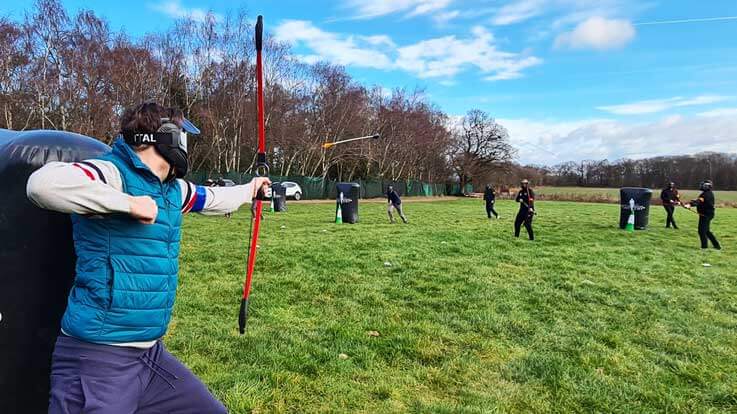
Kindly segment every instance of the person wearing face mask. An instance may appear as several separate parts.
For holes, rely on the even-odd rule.
[[[516,217],[514,226],[515,230],[515,237],[519,237],[520,233],[521,227],[524,224],[528,234],[529,240],[534,240],[534,234],[532,226],[533,217],[535,213],[534,206],[535,197],[533,191],[529,187],[529,182],[526,178],[521,181],[521,188],[515,199],[516,202],[521,203]]]
[[[114,413],[153,412],[190,412],[225,413],[226,409],[191,371],[166,350],[162,340],[170,321],[177,288],[181,224],[183,214],[194,212],[213,215],[229,214],[248,202],[270,184],[268,178],[256,178],[248,184],[230,187],[204,187],[182,180],[188,170],[187,137],[200,132],[179,110],[148,102],[126,110],[120,121],[120,133],[109,152],[97,158],[73,163],[51,162],[33,173],[27,183],[27,196],[39,207],[71,215],[77,260],[75,280],[71,290],[52,358],[49,413],[109,412]]]
[[[678,228],[674,219],[674,213],[676,206],[680,205],[680,198],[679,193],[675,186],[675,183],[671,182],[661,191],[660,198],[667,215],[666,220],[666,228],[671,228],[671,224],[674,229],[678,229]]]

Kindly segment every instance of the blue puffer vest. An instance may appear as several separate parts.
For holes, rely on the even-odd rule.
[[[158,215],[153,225],[142,224],[126,214],[112,214],[102,218],[72,215],[74,243],[77,256],[76,275],[62,322],[62,330],[69,335],[92,343],[116,343],[155,340],[166,333],[176,295],[180,238],[182,194],[179,184],[174,179],[163,184],[120,137],[114,142],[112,151],[99,158],[114,163],[120,172],[125,193],[135,196],[150,196],[158,205]]]

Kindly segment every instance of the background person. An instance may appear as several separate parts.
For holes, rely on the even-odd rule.
[[[524,224],[528,234],[529,240],[534,240],[534,234],[532,226],[533,216],[535,212],[534,207],[534,192],[529,187],[529,182],[526,178],[521,181],[521,188],[515,199],[516,202],[521,203],[516,217],[514,226],[515,230],[515,237],[519,237],[522,224]]]
[[[167,351],[161,340],[168,328],[177,288],[181,223],[183,213],[223,214],[234,211],[253,198],[257,189],[269,184],[266,178],[255,179],[246,185],[230,187],[203,187],[181,180],[188,170],[186,132],[200,133],[179,111],[152,103],[145,103],[125,112],[121,119],[120,135],[113,144],[111,151],[95,159],[72,163],[54,162],[45,165],[30,176],[27,185],[28,198],[40,207],[72,215],[75,251],[77,256],[76,274],[52,357],[49,413],[92,413],[177,412],[223,413],[227,410],[192,372]]]
[[[715,236],[710,230],[710,225],[715,215],[715,197],[712,190],[713,184],[710,180],[706,180],[701,183],[700,190],[702,191],[698,198],[686,205],[687,209],[692,205],[696,206],[699,214],[698,232],[700,239],[702,249],[707,249],[709,240],[716,250],[721,250],[721,246]]]
[[[396,210],[405,224],[409,223],[408,222],[403,212],[401,199],[398,193],[394,190],[393,186],[389,185],[387,192],[388,206],[387,211],[391,224],[395,223],[393,216],[393,210],[397,209]]]
[[[494,188],[491,185],[487,184],[485,190],[484,194],[484,198],[486,206],[487,216],[490,220],[492,213],[497,220],[500,217],[494,209],[496,192]]]
[[[680,205],[680,198],[678,190],[675,188],[675,184],[671,181],[661,192],[660,198],[663,206],[666,211],[667,216],[666,221],[666,228],[671,228],[671,224],[674,229],[678,229],[678,228],[674,219],[674,213],[676,206]]]

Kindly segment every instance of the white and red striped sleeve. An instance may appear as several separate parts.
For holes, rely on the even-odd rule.
[[[206,202],[206,194],[203,187],[187,181],[179,179],[178,181],[181,188],[182,198],[182,213],[197,212],[195,204],[201,204]]]
[[[242,205],[251,201],[252,188],[251,184],[240,185],[228,187],[208,187],[202,186],[183,180],[179,180],[183,196],[182,207],[182,213],[198,212],[207,215],[221,215],[234,212]]]
[[[87,160],[73,163],[57,162],[48,163],[33,173],[29,178],[27,184],[27,197],[39,207],[65,213],[89,214],[128,213],[130,208],[130,196],[122,192],[122,182],[119,171],[111,162],[97,160]]]

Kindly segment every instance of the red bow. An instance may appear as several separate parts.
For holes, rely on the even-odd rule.
[[[262,49],[263,27],[263,17],[258,15],[255,31],[255,42],[257,54],[256,68],[257,84],[258,141],[258,145],[257,158],[255,168],[255,177],[267,177],[269,173],[268,165],[266,161],[265,144],[265,134],[263,88]],[[263,203],[264,195],[261,187],[257,191],[255,214],[252,218],[252,231],[249,246],[249,253],[248,257],[246,279],[244,283],[243,293],[239,315],[239,328],[240,334],[244,334],[246,330],[248,315],[248,304],[252,279],[255,265]]]

